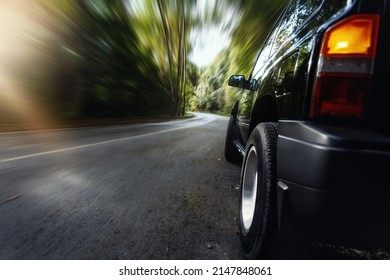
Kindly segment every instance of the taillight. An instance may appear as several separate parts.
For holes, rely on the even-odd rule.
[[[325,116],[348,117],[363,117],[365,104],[370,92],[377,41],[380,15],[364,14],[358,14],[350,17],[329,28],[326,32],[323,40],[317,72],[314,84],[314,97],[311,112],[311,117]]]

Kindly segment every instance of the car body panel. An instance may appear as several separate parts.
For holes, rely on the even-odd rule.
[[[346,1],[324,0],[291,0],[268,37],[258,56],[248,80],[254,79],[259,86],[256,90],[243,89],[237,108],[234,112],[236,133],[235,144],[242,154],[251,132],[259,122],[273,122],[279,124],[279,133],[277,146],[278,214],[279,224],[282,231],[309,232],[319,235],[346,237],[359,227],[368,227],[372,230],[361,232],[359,242],[370,240],[372,236],[378,236],[387,231],[390,235],[390,224],[385,217],[390,211],[387,202],[390,198],[390,174],[387,170],[390,165],[390,112],[387,108],[390,103],[386,82],[390,80],[390,71],[386,70],[390,62],[390,3],[386,0],[369,1],[365,0]],[[372,89],[366,108],[364,118],[358,120],[318,119],[310,117],[313,95],[313,87],[324,33],[330,26],[356,13],[369,14],[379,14],[381,18],[377,52],[373,70]],[[340,221],[344,221],[349,226],[342,226]],[[380,227],[381,234],[374,230]]]

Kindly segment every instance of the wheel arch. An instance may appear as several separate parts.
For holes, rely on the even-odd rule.
[[[278,122],[279,118],[276,101],[274,97],[271,95],[263,95],[257,99],[252,110],[250,122],[250,128],[249,126],[250,132],[248,133],[251,133],[256,126],[260,123],[263,122]]]

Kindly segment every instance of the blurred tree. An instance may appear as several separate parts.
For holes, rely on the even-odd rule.
[[[204,70],[198,87],[196,91],[196,103],[199,110],[203,110],[209,108],[222,113],[228,113],[240,94],[240,90],[227,86],[227,80],[231,74],[240,74],[249,75],[257,55],[268,34],[272,28],[281,12],[283,7],[288,0],[266,0],[262,1],[248,0],[241,0],[237,1],[227,0],[230,5],[237,5],[238,10],[235,16],[241,17],[232,33],[232,40],[229,46],[226,50],[221,51],[212,64]]]
[[[25,35],[24,40],[34,47],[27,51],[20,51],[20,60],[26,62],[7,67],[9,73],[12,70],[24,86],[23,96],[37,104],[35,112],[47,113],[60,120],[97,117],[122,117],[165,114],[178,115],[184,114],[189,103],[193,108],[214,111],[227,111],[236,98],[236,93],[226,86],[226,79],[231,74],[248,73],[261,44],[276,18],[283,0],[273,0],[257,1],[241,0],[237,2],[230,0],[207,2],[203,12],[198,12],[198,0],[147,0],[139,1],[117,0],[35,0],[29,1],[30,5],[21,0],[16,0],[15,10],[21,7],[26,16],[18,22],[32,22],[31,27],[25,25],[19,33]],[[232,43],[228,49],[222,51],[211,66],[200,71],[194,64],[189,63],[187,57],[192,48],[188,38],[190,30],[216,24],[221,24],[228,29],[233,25],[232,21],[224,19],[224,13],[229,6],[238,6],[241,10],[234,16],[240,16],[241,20],[234,31]],[[3,99],[8,88],[0,85]],[[19,108],[16,114],[27,110]],[[26,57],[31,54],[34,59]]]
[[[176,115],[184,114],[187,101],[191,96],[196,76],[195,66],[191,65],[187,74],[187,54],[191,47],[188,41],[188,30],[194,24],[189,16],[195,1],[162,1],[154,0],[136,1],[145,8],[132,13],[133,1],[89,0],[34,0],[30,1],[31,9],[24,1],[15,0],[18,4],[8,10],[22,14],[24,18],[34,23],[28,32],[24,29],[19,32],[26,35],[25,41],[37,42],[34,46],[34,59],[29,58],[28,63],[13,66],[17,77],[29,93],[29,98],[36,101],[52,113],[50,117],[62,120],[76,118],[105,117],[118,117],[167,114]],[[2,91],[6,90],[0,85]]]
[[[212,64],[208,67],[202,71],[202,75],[200,76],[198,85],[195,90],[195,106],[197,110],[204,110],[212,112],[223,112],[225,105],[225,92],[224,85],[226,81],[227,72],[229,68],[229,56],[230,50],[226,49],[219,53]]]
[[[165,49],[169,67],[168,76],[170,83],[170,88],[172,99],[172,109],[171,114],[174,115],[184,114],[185,106],[181,107],[185,95],[184,91],[185,87],[186,79],[186,25],[184,9],[184,1],[178,0],[174,3],[173,1],[165,1],[157,0],[159,12],[161,17],[162,24],[166,49]],[[174,37],[178,37],[176,41]]]
[[[80,1],[73,0],[63,1],[41,1],[56,14],[59,24],[54,25],[53,29],[56,33],[66,60],[73,54],[75,62],[73,68],[64,70],[60,76],[72,76],[76,85],[76,90],[80,96],[78,105],[75,109],[76,114],[87,117],[119,117],[126,116],[166,114],[170,113],[170,99],[163,89],[165,86],[158,62],[153,59],[151,45],[142,41],[138,35],[140,22],[131,17],[126,1],[97,0],[93,1],[84,0]],[[69,95],[71,91],[69,84],[62,78],[58,83],[63,84],[62,91]],[[60,33],[58,29],[65,29]]]

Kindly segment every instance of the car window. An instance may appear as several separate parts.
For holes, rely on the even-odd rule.
[[[318,8],[319,8],[323,0],[292,0],[289,4],[282,18],[275,28],[265,44],[257,60],[252,73],[254,78],[258,78],[263,74],[265,65],[271,55],[277,51],[300,25]]]
[[[298,52],[295,52],[295,53],[291,55],[282,62],[280,67],[277,71],[274,77],[274,92],[276,96],[282,96],[287,95],[291,93],[293,88],[293,82],[296,70],[297,63],[299,56]]]
[[[276,37],[272,50],[272,52],[276,52],[289,38],[298,27],[318,8],[321,4],[323,0],[292,0],[286,12],[281,21],[278,29],[279,33]]]
[[[258,57],[253,70],[253,77],[256,79],[263,74],[264,67],[269,57],[273,42],[274,41],[277,34],[277,30],[276,28],[265,44],[259,56]]]

